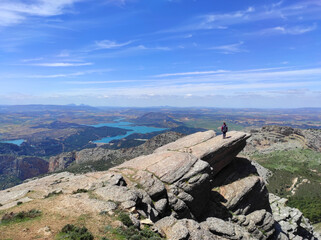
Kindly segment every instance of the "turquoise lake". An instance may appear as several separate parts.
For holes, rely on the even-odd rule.
[[[12,140],[0,141],[2,143],[9,143],[14,144],[19,146],[26,140],[22,139],[17,139],[19,140]]]
[[[106,137],[99,140],[93,141],[95,143],[108,143],[113,140],[118,140],[128,136],[129,135],[135,133],[143,133],[141,134],[149,133],[153,132],[166,130],[168,128],[161,128],[142,126],[138,126],[131,124],[133,123],[122,121],[117,121],[119,122],[107,123],[103,123],[94,125],[90,125],[90,126],[95,127],[101,127],[105,126],[110,127],[116,127],[131,130],[124,135],[119,135],[112,137]]]

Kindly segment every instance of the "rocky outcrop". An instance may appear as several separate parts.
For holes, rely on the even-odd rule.
[[[276,226],[277,231],[281,233],[282,235],[286,234],[291,239],[314,239],[316,238],[321,239],[321,236],[313,231],[313,228],[308,219],[303,216],[302,212],[295,208],[286,207],[287,199],[279,197],[273,194],[270,194],[270,201],[273,213],[274,218],[277,222],[277,228]]]
[[[201,159],[209,163],[214,170],[213,174],[217,173],[232,161],[233,158],[244,148],[246,144],[246,139],[250,138],[250,134],[239,132],[231,131],[225,140],[222,140],[222,137],[214,137],[215,135],[214,131],[209,131],[204,133],[199,133],[193,134],[181,139],[176,142],[166,145],[156,150],[155,153],[165,151],[171,151],[188,152],[200,159]]]
[[[18,183],[26,179],[34,177],[48,172],[48,162],[40,158],[34,157],[21,157],[5,155],[0,155],[0,189],[7,188],[5,187],[10,187],[10,184]],[[12,179],[16,179],[16,182],[13,182]],[[8,181],[5,180],[8,179]]]
[[[287,228],[285,223],[291,218],[285,217],[275,217],[269,202],[269,196],[263,180],[257,173],[256,169],[248,159],[235,157],[245,145],[247,139],[251,135],[240,132],[229,132],[226,139],[215,135],[213,131],[198,133],[185,137],[158,149],[152,154],[135,158],[105,172],[96,172],[79,175],[68,173],[56,174],[28,182],[5,191],[0,192],[0,210],[7,209],[15,205],[17,201],[32,201],[46,196],[50,193],[62,192],[63,196],[55,207],[59,209],[71,208],[73,213],[91,211],[96,213],[105,212],[112,214],[117,207],[129,213],[132,220],[137,226],[141,224],[152,224],[153,229],[169,239],[266,239],[316,239],[308,224],[302,225],[302,220],[297,220],[297,224],[304,228],[307,232]],[[78,189],[84,189],[81,194],[71,194]]]
[[[261,128],[248,129],[252,136],[249,140],[242,154],[250,154],[256,152],[267,153],[272,152],[278,150],[287,150],[299,148],[307,148],[311,149],[315,151],[321,152],[321,129],[307,129],[303,130],[284,126],[268,125]]]

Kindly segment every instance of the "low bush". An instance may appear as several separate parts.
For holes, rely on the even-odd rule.
[[[14,212],[4,214],[1,219],[1,224],[3,224],[13,222],[20,222],[34,218],[35,218],[41,215],[41,211],[39,210],[33,209],[27,212],[23,211],[16,213],[12,213]]]
[[[78,190],[71,192],[74,194],[82,193],[86,193],[89,191],[86,189],[76,189]]]
[[[59,240],[93,240],[94,238],[94,236],[90,233],[86,227],[79,227],[75,226],[72,224],[67,224],[62,228],[61,232],[57,235],[56,239]]]
[[[124,225],[128,227],[133,226],[133,223],[128,214],[127,214],[123,212],[119,213],[118,217],[118,221],[119,219]]]
[[[301,210],[304,216],[308,218],[313,224],[321,222],[321,202],[319,197],[290,197],[289,200],[287,204],[288,206],[297,208]]]
[[[135,226],[131,226],[126,228],[124,227],[120,227],[113,229],[110,230],[110,234],[111,233],[113,238],[119,239],[138,240],[161,240],[164,238],[161,238],[159,234],[154,232],[147,227],[141,230],[134,227]]]
[[[44,196],[44,198],[47,198],[62,194],[64,192],[60,191],[55,191],[51,192]]]

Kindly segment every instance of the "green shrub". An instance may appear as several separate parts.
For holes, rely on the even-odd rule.
[[[51,192],[44,196],[44,198],[48,198],[54,196],[59,195],[63,193],[62,191],[57,191],[59,192],[56,191],[52,191],[54,192]]]
[[[35,218],[41,215],[41,211],[39,210],[33,209],[27,212],[23,211],[16,213],[12,213],[14,212],[4,214],[1,219],[1,224],[4,224],[12,222],[20,222],[25,221],[30,219]]]
[[[74,194],[82,193],[86,193],[89,191],[86,189],[76,189],[78,190],[71,192]]]
[[[119,239],[138,240],[160,240],[164,239],[160,237],[159,234],[152,231],[147,227],[141,230],[134,227],[135,226],[131,226],[126,228],[122,227],[119,227],[115,229],[113,229],[109,232],[112,234],[113,238]]]
[[[291,197],[288,202],[287,204],[288,206],[297,208],[301,210],[304,216],[308,218],[313,224],[316,223],[321,222],[321,202],[319,197]]]
[[[86,227],[79,227],[75,226],[72,224],[68,224],[64,226],[59,234],[58,234],[56,239],[59,240],[93,240],[94,238],[94,236],[90,233]]]
[[[118,219],[119,220],[124,224],[124,225],[128,227],[133,226],[133,223],[128,214],[121,212],[120,214],[119,212]]]

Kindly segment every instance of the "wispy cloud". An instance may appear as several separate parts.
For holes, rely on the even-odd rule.
[[[22,59],[21,62],[33,62],[43,60],[43,58],[41,57],[37,58],[32,58],[26,59]]]
[[[182,76],[199,75],[211,74],[220,73],[228,72],[225,70],[219,70],[215,71],[204,71],[188,72],[172,73],[168,73],[156,75],[153,77],[165,77],[178,76]]]
[[[106,3],[113,4],[119,6],[123,6],[127,4],[125,3],[129,1],[128,0],[107,0]]]
[[[241,48],[244,43],[245,42],[240,42],[238,43],[225,45],[217,46],[215,46],[208,49],[215,50],[217,50],[222,53],[225,54],[233,54],[241,52],[246,52],[247,50]]]
[[[163,32],[182,32],[199,30],[220,29],[226,29],[230,26],[243,24],[253,22],[276,19],[277,20],[293,20],[295,23],[300,18],[311,20],[313,19],[317,20],[321,18],[320,12],[321,10],[321,6],[320,1],[301,1],[288,5],[284,6],[283,1],[280,2],[253,8],[252,5],[246,9],[237,11],[222,13],[213,13],[200,15],[187,21],[184,25],[162,31]],[[316,26],[313,26],[311,30],[309,28],[305,31],[305,26],[299,27],[289,30],[289,34],[301,34],[308,31],[313,31]]]
[[[168,47],[156,46],[152,47],[148,47],[144,45],[139,45],[135,47],[133,47],[133,49],[138,50],[158,50],[167,51],[172,49]]]
[[[70,67],[87,66],[92,65],[94,64],[89,62],[85,63],[68,63],[62,62],[59,62],[55,63],[39,63],[29,64],[33,66],[51,67]]]
[[[103,49],[110,49],[122,47],[128,45],[132,43],[132,41],[128,41],[123,43],[118,43],[114,41],[108,40],[103,40],[101,41],[96,41],[94,46],[94,50]]]
[[[34,79],[43,79],[60,78],[65,78],[81,76],[89,74],[100,73],[112,71],[111,69],[96,69],[94,70],[83,71],[68,73],[62,73],[46,75],[31,75],[27,76],[27,78]]]
[[[57,1],[43,0],[28,1],[27,3],[23,1],[17,0],[2,0],[0,6],[0,15],[1,17],[0,26],[8,26],[20,23],[30,17],[38,16],[39,17],[46,17],[60,15],[62,14],[75,3],[83,0],[61,0]]]
[[[275,27],[261,30],[260,32],[259,30],[259,34],[266,35],[283,34],[298,35],[313,31],[317,29],[317,24],[314,24],[310,26],[291,26],[293,27],[279,26]]]
[[[33,75],[27,76],[27,78],[36,79],[42,79],[49,78],[47,79],[54,78],[63,78],[79,76],[87,74],[84,72],[76,72],[76,73],[60,74],[44,75]]]
[[[303,79],[307,81],[306,86],[313,83],[314,85],[316,84],[320,85],[319,81],[319,77],[321,73],[321,68],[301,69],[292,69],[289,67],[280,67],[276,68],[254,69],[241,70],[237,71],[229,71],[227,70],[220,73],[201,74],[197,75],[198,72],[170,74],[163,74],[162,79],[157,82],[159,88],[159,84],[163,84],[167,85],[168,89],[173,85],[186,84],[190,84],[196,87],[200,84],[218,84],[224,86],[236,85],[241,85],[245,86],[253,83],[258,84],[262,84],[273,83],[273,86],[277,88],[277,86],[282,87],[284,83],[295,86],[298,82],[303,83]],[[165,78],[172,76],[181,76],[181,78]],[[205,73],[204,71],[199,73]]]
[[[108,80],[106,81],[68,81],[62,82],[66,84],[77,85],[89,85],[100,84],[104,84],[121,83],[138,82],[141,80],[112,80],[108,81]]]
[[[237,73],[242,73],[261,72],[272,71],[274,70],[287,69],[291,67],[275,67],[273,68],[265,68],[249,69],[236,71],[226,70],[205,71],[184,72],[174,73],[168,73],[156,75],[152,76],[155,77],[163,77],[182,76],[188,76],[203,75],[207,75],[220,74],[224,73],[227,74],[232,73],[230,74]]]

